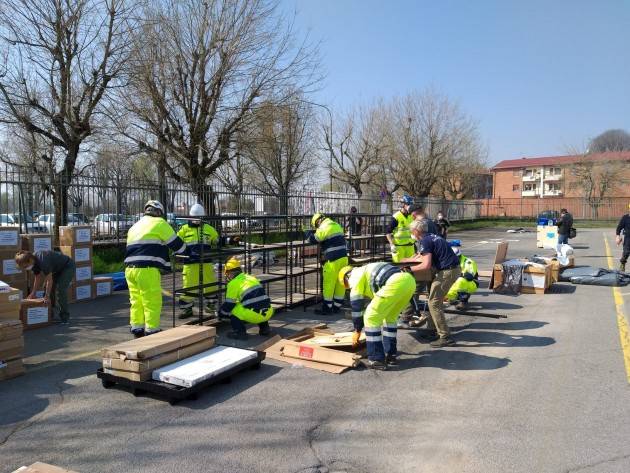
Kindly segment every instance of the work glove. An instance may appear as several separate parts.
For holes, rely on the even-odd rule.
[[[392,244],[391,243],[390,248],[392,254],[397,254],[397,249],[396,245]]]
[[[361,334],[361,332],[359,331],[354,331],[352,337],[352,347],[354,348],[358,348],[359,346],[359,341]]]
[[[474,275],[468,272],[464,272],[463,275],[464,279],[468,281],[473,281],[474,279]]]

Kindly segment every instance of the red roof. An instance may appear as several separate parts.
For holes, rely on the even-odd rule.
[[[500,162],[490,169],[495,170],[509,169],[569,164],[579,162],[585,159],[600,161],[630,161],[630,152],[625,152],[611,152],[594,154],[585,156],[581,155],[555,156],[548,157],[526,158],[524,157],[519,159],[505,160]]]

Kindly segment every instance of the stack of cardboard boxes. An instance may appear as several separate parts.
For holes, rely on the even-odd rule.
[[[215,343],[216,331],[215,327],[205,327],[185,325],[167,330],[145,337],[128,341],[102,350],[103,369],[107,373],[134,381],[146,381],[150,379],[154,370],[205,351],[213,347]]]
[[[0,291],[0,381],[12,378],[23,374],[24,370],[22,361],[24,345],[23,332],[22,324],[20,320],[21,308],[21,291],[16,289],[4,287]]]
[[[59,227],[59,237],[60,251],[74,260],[76,267],[74,276],[69,291],[69,301],[72,302],[89,300],[94,298],[93,283],[92,284],[93,274],[93,249],[92,228],[89,226],[67,226],[63,227]]]
[[[19,269],[15,262],[15,255],[21,246],[21,242],[18,227],[0,227],[0,259],[1,269],[0,280],[12,287],[21,290],[23,297],[27,292],[27,281],[25,272]]]

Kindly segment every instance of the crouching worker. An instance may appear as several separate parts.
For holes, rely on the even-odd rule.
[[[475,293],[479,286],[478,269],[475,261],[461,254],[460,248],[452,247],[453,252],[458,256],[460,264],[461,272],[460,276],[451,287],[447,295],[448,300],[451,304],[457,302],[457,310],[465,310],[468,304],[471,295]]]
[[[226,296],[219,313],[219,317],[229,317],[233,331],[227,334],[228,338],[239,340],[247,340],[246,323],[259,325],[259,334],[263,336],[269,336],[271,332],[268,321],[273,316],[274,312],[271,302],[262,285],[254,276],[242,272],[240,261],[232,257],[226,263],[224,267],[224,274],[227,281]]]
[[[58,252],[52,251],[38,251],[34,253],[27,251],[19,251],[15,256],[15,262],[20,269],[32,271],[35,277],[32,289],[27,299],[36,299],[39,291],[44,288],[44,300],[51,301],[54,313],[60,320],[61,324],[69,324],[68,299],[68,289],[74,276],[75,264],[71,258]]]
[[[400,312],[409,302],[416,289],[416,282],[414,277],[397,267],[387,263],[380,262],[368,264],[362,267],[354,268],[347,266],[342,269],[339,274],[339,279],[345,287],[350,289],[350,297],[354,329],[353,340],[354,345],[358,344],[361,331],[365,328],[368,358],[368,367],[372,369],[385,370],[388,364],[393,366],[397,364],[397,319]]]

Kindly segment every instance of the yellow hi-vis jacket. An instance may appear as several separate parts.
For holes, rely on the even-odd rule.
[[[128,230],[126,252],[124,263],[128,267],[134,267],[139,268],[148,267],[152,267],[164,270],[170,270],[169,249],[176,253],[183,253],[186,249],[186,245],[177,235],[173,229],[163,218],[150,216],[145,215]]]

